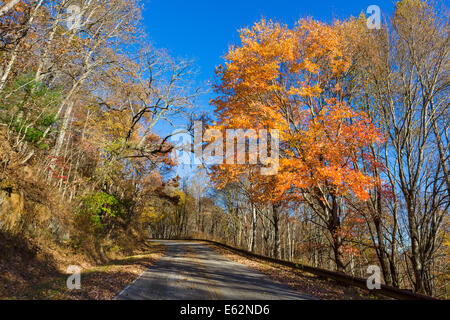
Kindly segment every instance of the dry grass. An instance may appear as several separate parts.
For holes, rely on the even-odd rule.
[[[43,283],[32,295],[33,298],[80,300],[111,300],[125,287],[151,266],[164,255],[165,245],[154,245],[144,254],[121,258],[104,265],[98,266],[82,271],[81,278],[81,290],[68,290],[66,286],[67,275],[55,279],[49,283]]]
[[[0,235],[0,271],[0,299],[15,299],[88,300],[111,300],[125,287],[163,256],[166,249],[165,245],[153,243],[141,245],[132,256],[122,256],[117,253],[116,258],[106,263],[100,264],[93,263],[90,259],[81,254],[72,254],[57,246],[43,249],[36,245],[25,245],[23,239],[5,239],[5,235]],[[81,267],[81,290],[68,290],[66,284],[68,276],[65,271],[69,265],[77,265]]]

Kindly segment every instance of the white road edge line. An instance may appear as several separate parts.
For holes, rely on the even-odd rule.
[[[142,272],[137,278],[133,280],[131,284],[127,285],[120,293],[113,298],[113,300],[116,300],[131,287],[131,285],[135,284],[137,280],[139,280],[147,270],[146,270]]]

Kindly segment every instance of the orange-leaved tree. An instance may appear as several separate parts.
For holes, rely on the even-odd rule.
[[[350,104],[350,95],[346,90],[345,84],[352,62],[346,48],[343,33],[345,23],[337,22],[331,25],[308,19],[299,21],[294,29],[266,20],[256,23],[252,28],[239,31],[242,45],[231,48],[226,57],[226,65],[217,69],[219,81],[216,87],[217,99],[213,100],[218,118],[215,127],[222,130],[234,128],[269,129],[278,129],[280,139],[279,148],[280,161],[278,173],[273,176],[265,176],[252,169],[250,179],[254,179],[255,190],[261,202],[270,202],[277,206],[282,202],[296,200],[306,202],[319,217],[328,233],[334,261],[338,270],[346,270],[342,255],[344,241],[341,228],[342,219],[345,214],[344,203],[346,196],[350,195],[364,201],[368,198],[368,191],[375,186],[376,181],[360,169],[361,161],[369,161],[370,157],[364,156],[367,145],[381,143],[384,138],[364,113],[355,111]],[[221,165],[214,167],[213,175],[216,180],[237,178],[255,165],[244,164],[240,165]]]

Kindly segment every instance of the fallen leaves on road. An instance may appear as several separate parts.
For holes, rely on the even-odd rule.
[[[288,267],[282,266],[255,258],[246,256],[242,254],[238,254],[227,249],[213,245],[209,246],[229,259],[247,266],[262,273],[267,275],[276,281],[287,284],[292,288],[306,295],[312,296],[321,300],[358,300],[377,299],[377,297],[370,295],[367,291],[357,288],[338,283],[334,280],[326,279],[307,273],[298,271]]]

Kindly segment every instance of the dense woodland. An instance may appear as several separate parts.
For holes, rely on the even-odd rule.
[[[448,299],[450,238],[449,233],[450,178],[449,173],[450,40],[448,9],[425,1],[404,0],[397,3],[393,17],[387,17],[380,29],[368,29],[364,15],[329,24],[309,18],[300,20],[292,27],[264,19],[239,32],[241,42],[229,48],[223,66],[217,66],[210,114],[196,114],[196,98],[210,88],[196,88],[194,63],[169,56],[164,50],[152,47],[141,24],[142,2],[135,0],[13,0],[0,2],[0,232],[28,238],[47,237],[58,243],[96,254],[118,247],[128,247],[147,238],[203,238],[214,239],[261,254],[364,277],[368,266],[379,265],[386,284]],[[175,149],[170,136],[159,136],[154,129],[157,124],[171,125],[183,118],[189,133],[195,120],[204,119],[204,130],[251,129],[276,129],[280,132],[279,167],[276,175],[262,175],[260,169],[268,164],[223,164],[198,166],[189,177],[176,177],[177,159],[171,156]],[[81,10],[74,21],[73,5]],[[247,161],[252,156],[248,147]]]

